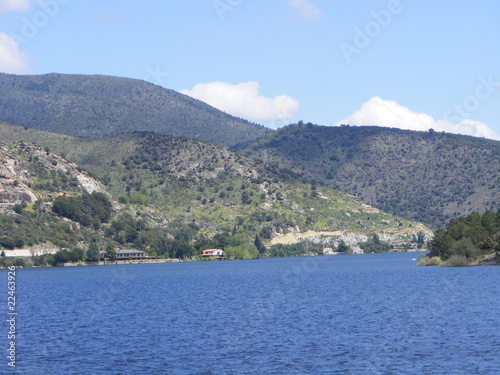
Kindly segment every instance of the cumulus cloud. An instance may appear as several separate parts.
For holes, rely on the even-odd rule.
[[[15,39],[4,33],[0,33],[0,72],[19,74],[28,74],[33,72],[30,61],[28,57],[24,52],[20,50],[17,42]]]
[[[205,102],[215,107],[232,115],[244,118],[248,120],[259,122],[260,121],[266,122],[293,118],[297,114],[299,106],[298,100],[286,95],[279,95],[272,98],[261,96],[259,93],[259,83],[254,81],[250,81],[234,85],[223,82],[219,82],[201,83],[196,85],[190,90],[183,90],[180,92]]]
[[[23,11],[29,9],[31,0],[0,0],[0,15],[9,11]]]
[[[436,120],[427,114],[414,112],[394,101],[381,99],[380,97],[373,97],[367,102],[363,104],[361,108],[345,118],[336,123],[335,126],[343,124],[356,125],[372,125],[422,131],[426,131],[431,128],[437,131],[444,131],[446,132],[500,140],[500,136],[485,124],[478,121],[467,119],[462,119],[457,123],[444,120]]]
[[[312,21],[316,21],[321,18],[322,14],[321,10],[314,4],[306,0],[288,0],[288,5],[298,11],[301,16]]]

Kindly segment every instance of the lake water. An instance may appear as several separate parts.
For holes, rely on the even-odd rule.
[[[63,374],[191,374],[195,375],[236,374],[500,374],[500,267],[441,268],[415,266],[414,253],[318,257],[279,258],[243,261],[205,262],[16,270],[16,369],[10,368],[5,354],[0,357],[0,374]],[[0,342],[4,353],[8,353],[7,271],[3,270],[0,275],[3,323],[0,327]]]

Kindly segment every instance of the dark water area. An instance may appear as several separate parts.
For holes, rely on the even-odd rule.
[[[283,258],[242,261],[201,262],[37,269],[16,270],[16,368],[9,367],[7,354],[0,357],[0,374],[179,374],[206,375],[239,374],[500,374],[500,267],[490,266],[461,268],[416,267],[415,253]],[[0,344],[4,353],[8,353],[7,270],[0,271],[1,310]]]

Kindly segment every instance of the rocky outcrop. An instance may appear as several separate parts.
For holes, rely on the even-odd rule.
[[[31,203],[37,200],[36,195],[25,185],[26,177],[26,172],[18,173],[18,168],[19,162],[5,147],[0,147],[0,204],[10,204]]]
[[[14,144],[0,144],[0,209],[4,212],[9,212],[11,207],[16,204],[29,204],[41,199],[69,193],[88,193],[97,192],[106,193],[104,186],[85,172],[80,170],[76,164],[67,161],[62,157],[52,153],[48,150],[34,145],[19,142]]]
[[[342,241],[355,250],[359,249],[358,243],[366,242],[369,238],[366,234],[357,232],[341,231],[314,231],[310,230],[302,233],[299,231],[291,231],[287,234],[273,233],[275,237],[271,239],[269,245],[280,244],[291,244],[306,241],[327,246],[332,246],[336,247]],[[420,232],[424,233],[425,240],[429,240],[433,235],[430,229],[422,225],[418,225],[412,228],[407,228],[403,230],[393,229],[383,230],[376,232],[379,236],[380,240],[392,243],[408,240],[412,235],[416,235]]]

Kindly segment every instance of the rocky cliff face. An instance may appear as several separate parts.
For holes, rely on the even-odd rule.
[[[67,161],[61,156],[51,153],[48,149],[29,144],[20,142],[12,144],[0,144],[0,210],[9,211],[14,204],[28,204],[44,198],[52,198],[58,195],[65,194],[79,193],[106,192],[104,186],[85,172],[80,170],[76,164]]]

